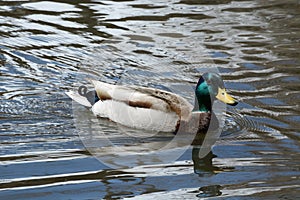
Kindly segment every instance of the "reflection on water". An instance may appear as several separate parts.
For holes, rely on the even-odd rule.
[[[190,1],[182,0],[165,2],[144,0],[124,1],[86,1],[82,2],[58,1],[0,1],[0,114],[0,171],[0,199],[116,199],[120,198],[151,199],[188,199],[212,197],[219,198],[239,198],[243,196],[258,199],[296,199],[299,195],[299,61],[300,10],[299,1],[291,0],[282,2],[270,1],[232,1],[228,0],[214,1]],[[231,93],[241,101],[236,108],[228,110],[222,136],[205,159],[197,159],[197,148],[190,148],[175,162],[154,165],[142,164],[130,168],[114,170],[99,162],[86,150],[78,135],[78,130],[73,120],[72,103],[63,93],[83,83],[87,74],[110,83],[122,83],[155,87],[174,91],[192,102],[194,97],[182,85],[196,83],[200,73],[215,66],[219,69]],[[108,121],[101,121],[108,134],[117,134],[115,125]],[[156,142],[170,139],[165,135],[161,135]],[[132,141],[139,148],[143,141]]]

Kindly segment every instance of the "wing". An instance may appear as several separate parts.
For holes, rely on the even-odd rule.
[[[109,84],[99,81],[91,80],[91,81],[95,88],[97,94],[99,98],[103,101],[109,99],[126,103],[130,106],[134,107],[145,108],[153,109],[165,112],[175,112],[181,119],[186,120],[188,119],[192,110],[193,106],[186,100],[180,96],[166,91],[152,88],[141,87],[127,86],[113,85]]]

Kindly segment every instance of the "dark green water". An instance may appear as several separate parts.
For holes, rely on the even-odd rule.
[[[300,198],[300,151],[299,144],[300,114],[299,109],[300,87],[300,2],[295,0],[285,1],[235,1],[223,0],[215,1],[193,0],[161,1],[157,0],[117,1],[103,1],[95,0],[73,1],[2,0],[0,6],[0,199],[185,199],[295,199]],[[170,89],[190,100],[194,99],[177,86],[184,83],[195,84],[201,71],[215,67],[219,70],[229,90],[240,102],[235,108],[228,108],[223,135],[212,150],[216,157],[192,163],[192,149],[188,149],[177,161],[151,165],[143,163],[134,167],[111,169],[89,153],[79,136],[79,130],[71,100],[64,93],[82,83],[87,74],[108,82],[122,82]],[[102,132],[115,135],[120,129],[108,121],[101,121]],[[143,148],[141,141],[131,141],[137,149]],[[92,117],[88,110],[83,109],[83,117],[87,119]],[[88,131],[94,131],[96,127],[88,127]],[[125,159],[118,162],[127,165]],[[163,135],[160,140],[169,139]]]

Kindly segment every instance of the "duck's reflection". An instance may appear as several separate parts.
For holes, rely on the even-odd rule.
[[[199,153],[201,149],[201,147],[193,147],[192,152],[192,158],[194,165],[194,172],[197,174],[201,175],[205,172],[211,172],[213,173],[219,169],[219,168],[213,165],[212,159],[216,157],[217,156],[213,154],[211,150],[206,156],[205,156],[201,158],[199,157]]]
[[[209,130],[201,130],[205,132],[198,132],[192,144],[193,148],[192,149],[192,157],[194,169],[194,173],[198,175],[200,177],[213,176],[213,175],[223,171],[225,170],[217,166],[213,165],[213,159],[217,157],[212,151],[211,148],[213,146],[205,146],[204,144],[204,140],[207,135],[207,131]],[[197,190],[192,192],[197,193],[196,197],[200,198],[204,198],[209,197],[219,196],[222,194],[220,185],[210,185],[206,186],[202,186]]]
[[[198,189],[198,190],[192,192],[197,193],[196,197],[201,198],[213,197],[222,195],[221,188],[221,186],[219,185],[209,185],[207,186],[203,186]]]
[[[216,174],[225,171],[230,171],[234,169],[235,168],[229,167],[219,167],[213,164],[213,159],[217,157],[212,151],[212,146],[214,143],[214,141],[212,141],[205,143],[204,140],[212,140],[212,138],[206,138],[208,134],[197,134],[192,144],[192,158],[194,166],[194,172],[199,175],[203,175],[208,172],[212,174]]]
[[[198,174],[199,176],[203,176],[209,174],[216,174],[225,171],[232,170],[229,168],[224,168],[213,165],[213,159],[217,157],[212,151],[212,147],[218,139],[222,130],[219,126],[219,122],[216,116],[212,111],[212,114],[208,113],[201,113],[197,115],[196,121],[204,122],[203,121],[204,118],[209,121],[206,126],[198,126],[197,134],[195,136],[192,142],[192,158],[194,166],[194,173]]]

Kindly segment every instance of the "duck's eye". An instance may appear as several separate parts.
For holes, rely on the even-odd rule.
[[[223,92],[220,94],[225,95],[225,93]]]

